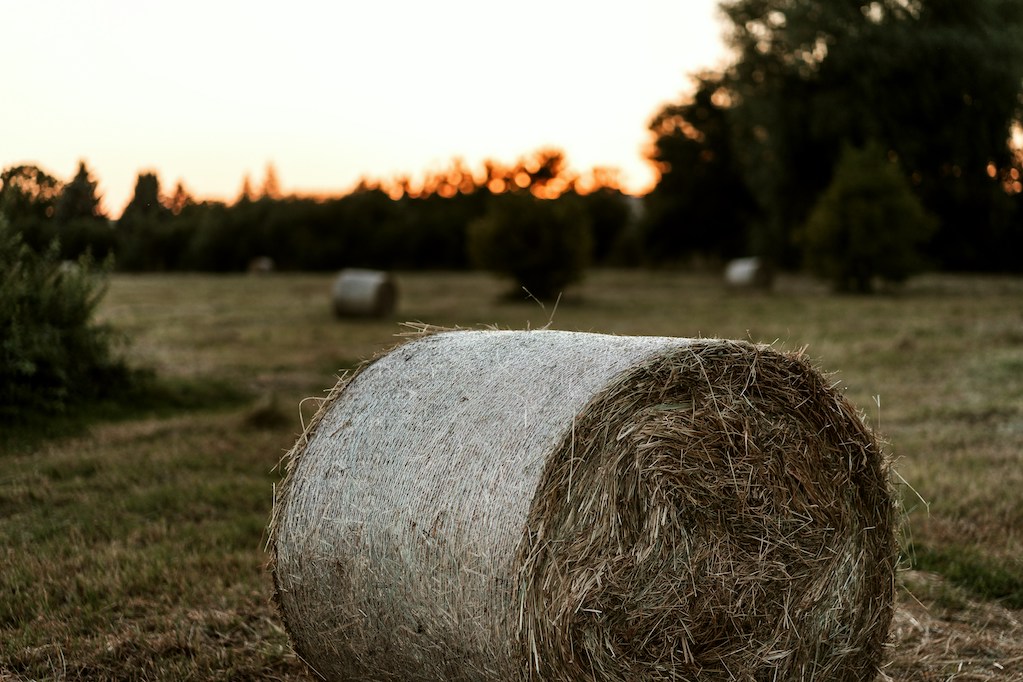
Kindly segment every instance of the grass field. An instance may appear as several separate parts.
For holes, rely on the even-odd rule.
[[[902,572],[888,676],[896,680],[1023,680],[1023,279],[929,276],[915,280],[896,296],[835,297],[807,279],[783,278],[772,295],[728,293],[712,275],[608,271],[595,273],[556,307],[502,302],[503,284],[481,274],[404,274],[399,313],[390,321],[338,322],[329,313],[330,275],[212,276],[115,276],[99,314],[132,341],[125,351],[133,363],[154,368],[167,399],[107,410],[88,424],[54,422],[54,436],[21,430],[4,435],[0,473],[0,680],[73,679],[313,679],[293,654],[270,600],[272,589],[263,548],[277,463],[315,409],[315,399],[334,383],[336,373],[396,343],[404,320],[447,326],[551,327],[612,333],[741,338],[773,343],[784,350],[802,348],[845,387],[846,393],[887,439],[898,468],[908,520],[905,549],[914,566]]]

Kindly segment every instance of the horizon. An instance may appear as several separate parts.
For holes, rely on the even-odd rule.
[[[156,172],[165,195],[179,182],[198,200],[234,201],[247,177],[256,188],[272,164],[284,195],[327,196],[347,193],[362,179],[385,182],[405,175],[417,180],[460,159],[473,170],[489,159],[506,165],[546,147],[560,149],[577,174],[600,167],[618,169],[623,190],[637,195],[651,188],[657,175],[645,155],[652,138],[646,124],[664,104],[679,100],[691,87],[691,75],[723,66],[726,54],[715,0],[681,6],[668,0],[644,0],[612,11],[569,0],[554,6],[528,0],[511,12],[460,0],[425,6],[402,3],[351,6],[302,0],[281,9],[267,3],[222,2],[211,6],[194,0],[158,6],[112,0],[86,4],[63,1],[10,7],[0,33],[0,51],[5,63],[23,65],[7,74],[8,106],[0,110],[0,167],[33,164],[67,183],[83,160],[97,183],[105,213],[117,217],[131,198],[139,172]]]

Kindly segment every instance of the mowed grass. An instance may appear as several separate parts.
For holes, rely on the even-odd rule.
[[[484,274],[402,274],[399,312],[389,321],[337,321],[329,305],[330,275],[211,276],[183,275],[115,276],[99,314],[131,340],[125,351],[133,363],[154,368],[163,385],[184,387],[176,396],[198,395],[193,406],[179,399],[170,409],[140,404],[78,430],[5,439],[0,462],[0,679],[313,679],[291,650],[271,600],[272,584],[263,547],[278,463],[339,373],[399,342],[403,320],[452,327],[553,328],[611,333],[741,338],[805,352],[836,380],[886,438],[897,465],[907,522],[907,569],[902,575],[889,674],[894,679],[1023,679],[1023,327],[1023,279],[933,276],[916,279],[897,295],[842,298],[803,278],[782,278],[771,295],[729,292],[714,275],[664,272],[599,271],[555,306],[505,300],[506,285]]]

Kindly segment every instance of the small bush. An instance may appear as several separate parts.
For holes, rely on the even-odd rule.
[[[801,235],[805,264],[814,273],[831,281],[837,291],[864,293],[871,291],[876,278],[892,282],[900,282],[923,268],[920,248],[936,227],[896,166],[887,160],[879,146],[872,144],[863,149],[848,147],[842,153],[831,183],[816,204]]]
[[[551,200],[539,199],[526,192],[514,192],[493,197],[484,216],[469,225],[468,246],[470,257],[476,266],[513,278],[518,285],[540,300],[552,300],[567,286],[580,280],[591,259],[593,244],[590,224],[585,214],[569,196]]]
[[[106,268],[96,269],[89,254],[74,262],[61,261],[59,247],[55,242],[40,254],[27,246],[17,232],[0,215],[0,339],[0,422],[19,422],[33,417],[63,412],[75,403],[104,397],[130,384],[132,376],[123,361],[113,355],[111,330],[93,321],[93,312],[105,292]]]

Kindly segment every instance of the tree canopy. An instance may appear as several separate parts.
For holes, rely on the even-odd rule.
[[[938,254],[949,266],[979,265],[963,261],[965,243],[976,243],[997,216],[1000,197],[991,169],[1005,168],[1012,160],[1008,142],[1012,123],[1020,119],[1023,76],[1023,4],[1012,0],[891,0],[864,2],[857,0],[735,0],[721,4],[732,25],[730,41],[738,58],[724,79],[736,98],[732,119],[747,181],[767,214],[777,247],[792,247],[789,232],[803,222],[813,202],[829,181],[842,146],[877,140],[898,160],[927,207],[939,217]],[[785,260],[792,254],[779,248],[775,255]]]
[[[947,268],[997,268],[997,255],[1019,230],[1019,207],[1014,218],[1009,177],[1018,177],[1019,157],[1010,146],[1011,130],[1023,117],[1023,3],[1011,0],[728,0],[720,4],[727,19],[734,62],[721,73],[702,76],[695,94],[681,104],[669,106],[653,121],[657,144],[653,159],[664,169],[658,191],[677,197],[705,196],[707,203],[732,207],[744,196],[727,175],[714,184],[736,200],[726,204],[704,187],[706,166],[697,160],[732,151],[735,171],[761,214],[743,218],[751,228],[747,248],[789,267],[799,263],[799,250],[793,237],[830,181],[843,147],[876,141],[901,168],[913,190],[940,223],[929,249],[936,262]],[[710,136],[707,127],[711,121],[727,132]],[[679,202],[692,217],[694,201]],[[665,131],[665,120],[678,119]]]
[[[492,210],[505,194],[520,194],[542,203],[567,202],[591,229],[581,249],[588,252],[591,235],[595,258],[602,263],[630,264],[638,261],[637,200],[620,192],[614,170],[596,169],[580,174],[572,169],[563,151],[543,147],[508,164],[491,160],[474,169],[458,158],[416,180],[406,176],[382,181],[366,179],[348,193],[327,197],[284,194],[272,163],[259,191],[247,180],[246,189],[233,204],[194,199],[180,180],[169,197],[163,193],[156,171],[139,172],[132,198],[115,224],[100,214],[97,184],[83,161],[74,180],[66,184],[34,167],[20,166],[4,170],[0,187],[0,205],[7,212],[38,216],[38,220],[12,219],[12,226],[28,247],[41,254],[57,239],[61,259],[73,259],[89,250],[97,259],[113,253],[117,269],[132,271],[194,270],[226,272],[243,271],[258,258],[270,257],[280,270],[334,270],[346,267],[463,269],[471,266],[468,245],[469,225]],[[538,224],[532,215],[561,217],[563,212],[522,202],[528,209],[521,222],[523,232]],[[561,247],[563,241],[552,240],[548,248]],[[505,221],[517,230],[514,214]],[[58,205],[62,206],[62,223],[56,219]],[[537,247],[546,250],[548,241],[538,240]]]
[[[63,183],[39,167],[32,165],[18,165],[5,169],[0,175],[0,213],[4,214],[12,222],[28,219],[43,220],[53,217],[57,201],[61,194]]]

